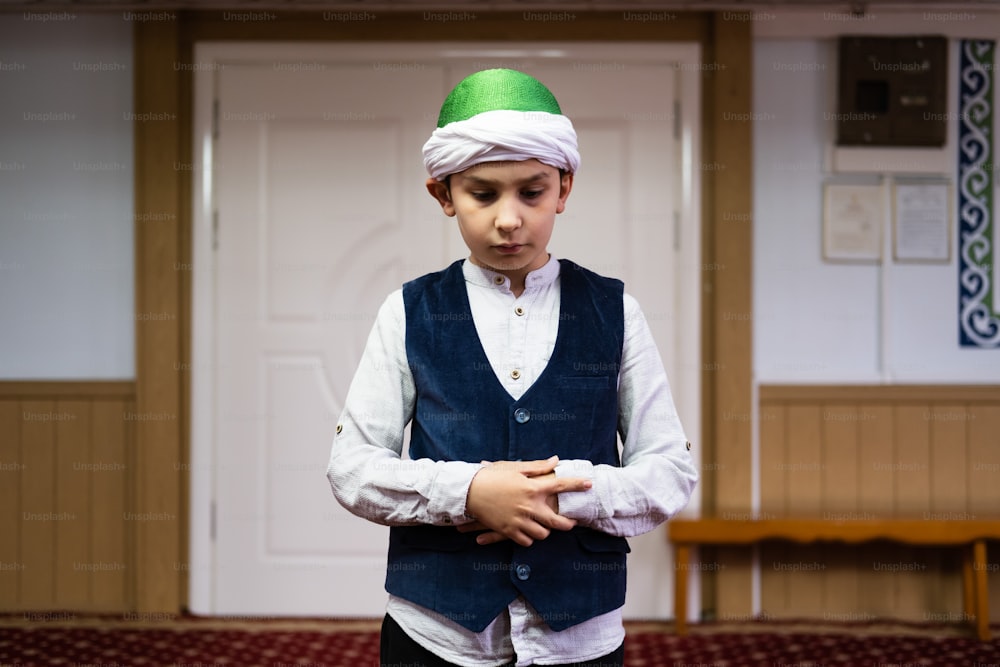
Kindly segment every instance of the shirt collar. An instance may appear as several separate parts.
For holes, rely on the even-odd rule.
[[[466,281],[478,286],[509,291],[510,280],[502,274],[474,264],[467,258],[463,263],[463,274]],[[525,284],[526,289],[544,288],[554,284],[559,275],[560,269],[560,263],[554,256],[550,255],[548,262],[541,267],[527,274]]]

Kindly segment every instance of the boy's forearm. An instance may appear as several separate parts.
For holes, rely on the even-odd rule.
[[[457,525],[470,521],[465,515],[465,501],[470,483],[480,465],[463,462],[436,462],[428,459],[404,460],[390,450],[378,446],[353,443],[340,447],[335,443],[328,469],[328,478],[337,501],[353,514],[383,525]]]
[[[592,490],[580,493],[560,494],[560,513],[569,518],[577,520],[578,524],[617,536],[630,537],[648,532],[661,524],[682,509],[687,503],[697,479],[694,468],[667,455],[652,453],[622,468],[606,465],[593,465],[588,461],[563,461],[556,471],[557,476],[590,477],[593,482]]]

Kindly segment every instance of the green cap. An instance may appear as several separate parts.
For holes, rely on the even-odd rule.
[[[453,122],[465,120],[484,112],[499,110],[510,110],[530,112],[544,112],[561,115],[561,110],[556,99],[549,89],[532,76],[519,71],[508,69],[490,69],[477,72],[459,82],[444,101],[439,116],[437,127],[441,128]]]

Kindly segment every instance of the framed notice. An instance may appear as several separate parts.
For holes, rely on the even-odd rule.
[[[825,183],[823,202],[823,256],[825,260],[840,261],[881,261],[882,255],[883,200],[884,196],[881,184],[861,184]]]
[[[946,263],[950,260],[951,236],[951,184],[946,180],[909,180],[897,179],[893,186],[893,258],[898,261],[938,262]]]

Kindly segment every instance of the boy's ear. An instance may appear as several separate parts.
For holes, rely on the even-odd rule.
[[[562,213],[565,209],[566,201],[572,189],[574,173],[568,172],[561,175],[560,180],[560,186],[559,197],[556,210],[556,213]]]
[[[448,216],[455,216],[455,208],[451,196],[450,190],[446,182],[439,181],[433,178],[427,178],[426,187],[431,196],[440,204],[444,213]]]

